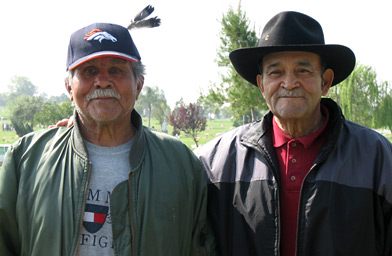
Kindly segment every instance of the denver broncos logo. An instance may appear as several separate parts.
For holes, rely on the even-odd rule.
[[[84,39],[88,41],[95,40],[99,41],[101,44],[102,40],[111,40],[112,42],[116,42],[117,40],[115,37],[108,33],[99,29],[94,29],[94,30],[87,34],[86,35]]]

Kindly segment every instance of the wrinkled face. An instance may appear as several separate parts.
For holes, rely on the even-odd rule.
[[[321,64],[321,60],[319,55],[308,52],[292,51],[290,52],[279,52],[267,54],[262,61],[262,75],[257,76],[258,85],[266,101],[268,106],[275,116],[282,121],[311,119],[320,112],[320,105],[321,97],[326,95],[330,87],[333,80],[333,70],[327,69],[323,74]]]
[[[137,84],[131,62],[120,58],[110,57],[99,57],[84,63],[76,68],[72,80],[72,88],[69,86],[69,92],[81,119],[86,122],[101,123],[107,123],[126,120],[133,108],[143,85],[143,79]]]

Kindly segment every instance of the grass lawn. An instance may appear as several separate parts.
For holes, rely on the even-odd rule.
[[[4,120],[0,121],[0,144],[11,144],[18,140],[19,138],[16,134],[16,132],[14,131],[3,131],[3,124],[9,124],[11,123],[7,120]]]
[[[201,132],[198,134],[199,140],[198,139],[199,146],[205,143],[214,138],[219,134],[233,128],[231,120],[207,120],[206,130]],[[10,123],[6,120],[4,121],[0,121],[0,144],[11,144],[18,140],[19,138],[14,131],[3,131],[2,127],[3,123]],[[191,137],[182,132],[178,138],[185,144],[193,150],[196,146],[195,143]],[[155,120],[151,120],[150,126],[157,130],[161,131],[161,125]],[[168,134],[172,136],[173,127],[168,124]],[[143,117],[143,124],[148,127],[148,119]]]
[[[233,128],[231,120],[207,120],[206,129],[198,134],[198,144],[199,146],[211,140],[221,133],[229,130]],[[196,148],[196,144],[191,136],[181,132],[179,138],[183,143],[193,150]],[[155,120],[151,120],[151,124],[150,126],[160,131],[162,126]],[[173,130],[172,126],[168,125],[168,135],[172,135]],[[143,118],[143,124],[148,127],[148,118]]]
[[[209,141],[213,139],[220,134],[229,130],[233,129],[232,122],[231,120],[209,120],[211,121],[207,121],[206,129],[198,134],[198,145],[200,146]],[[193,150],[194,149],[196,148],[196,144],[193,139],[189,136],[184,134],[185,133],[181,133],[180,136],[181,141]]]
[[[199,146],[211,140],[221,133],[229,130],[233,128],[231,120],[207,120],[206,130],[199,133],[198,136],[199,140],[198,141]],[[3,131],[2,127],[4,123],[10,123],[9,120],[2,120],[0,123],[0,144],[11,144],[18,140],[19,138],[14,131]],[[194,142],[192,137],[182,132],[180,133],[179,139],[190,148],[193,149],[192,150],[196,148],[195,142]],[[156,120],[152,119],[150,126],[160,131],[162,126]],[[381,133],[392,142],[392,136],[389,131],[383,130],[385,131]],[[168,124],[168,134],[172,136],[173,127]],[[148,118],[143,118],[143,124],[148,127]]]

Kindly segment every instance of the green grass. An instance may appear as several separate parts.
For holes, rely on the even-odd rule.
[[[211,140],[221,133],[229,130],[233,128],[231,120],[207,120],[206,129],[198,134],[198,144],[199,146]],[[196,148],[196,144],[191,136],[181,132],[179,138],[183,143],[193,150]],[[150,126],[159,131],[161,130],[161,125],[155,120],[151,120]],[[168,134],[172,136],[173,129],[172,125],[168,125]],[[143,124],[148,127],[148,118],[143,118]]]
[[[1,121],[0,122],[0,144],[11,144],[18,140],[19,138],[16,134],[16,132],[14,131],[3,131],[3,124],[5,123],[9,124],[11,123],[7,120],[3,120]]]
[[[233,128],[231,120],[207,120],[206,130],[199,133],[198,135],[199,139],[198,142],[199,146],[202,145],[216,137],[218,135]],[[10,123],[9,120],[2,120],[0,123],[0,144],[11,144],[18,140],[19,138],[14,131],[3,131],[2,128],[3,123]],[[193,138],[183,132],[180,133],[179,139],[186,145],[193,150],[196,146]],[[151,124],[149,125],[157,130],[161,131],[161,124],[154,119],[151,119]],[[382,134],[392,142],[392,136],[389,132]],[[170,125],[168,125],[168,134],[172,136],[173,127]],[[143,124],[148,127],[148,118],[143,118]]]
[[[211,121],[207,121],[206,129],[198,134],[198,145],[200,146],[206,143],[214,138],[220,134],[233,128],[231,120],[209,120]],[[182,142],[192,149],[192,150],[196,148],[196,144],[193,139],[189,136],[184,134],[185,133],[181,133],[180,138]]]
[[[199,133],[198,135],[199,139],[198,142],[199,146],[205,143],[214,138],[219,134],[228,130],[232,129],[232,124],[231,120],[207,120],[206,130]],[[3,131],[2,128],[3,123],[10,123],[6,120],[4,121],[0,121],[0,144],[11,144],[19,139],[15,131]],[[190,148],[193,149],[195,148],[195,141],[194,143],[193,138],[183,132],[180,133],[179,139]],[[150,126],[159,131],[161,130],[161,125],[156,120],[152,119]],[[168,134],[172,136],[173,127],[170,125],[168,125]],[[143,124],[148,127],[148,119],[143,117]]]

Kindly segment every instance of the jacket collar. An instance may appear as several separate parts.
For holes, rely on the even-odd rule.
[[[241,142],[245,145],[250,146],[260,151],[269,152],[274,152],[272,137],[272,121],[273,115],[271,111],[268,111],[264,116],[261,121],[256,122],[250,125],[249,129],[241,138]],[[330,119],[326,127],[329,131],[329,135],[321,151],[322,152],[326,152],[330,150],[335,144],[339,135],[342,126],[345,120],[341,110],[337,103],[331,99],[327,98],[322,98],[321,103],[323,105],[328,109],[330,115]],[[272,163],[276,163],[275,160],[275,154],[268,154],[268,156],[271,159]]]
[[[143,159],[145,154],[146,149],[146,145],[145,141],[146,141],[144,130],[144,128],[142,124],[142,119],[141,117],[136,110],[133,110],[131,114],[131,121],[135,128],[136,128],[136,132],[131,150],[130,151],[130,164],[131,170],[134,170],[138,168],[142,162]]]

